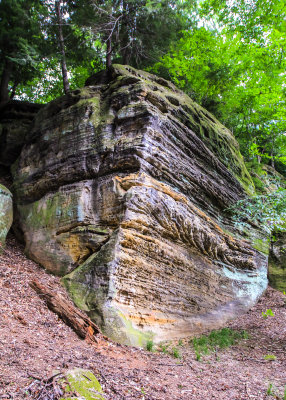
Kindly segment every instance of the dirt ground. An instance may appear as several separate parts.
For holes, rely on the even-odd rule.
[[[231,322],[228,326],[235,329],[245,329],[250,337],[231,347],[203,357],[197,362],[194,350],[187,339],[183,342],[170,344],[170,348],[176,347],[181,358],[175,358],[157,351],[153,352],[119,345],[103,340],[96,345],[92,345],[81,339],[54,314],[48,310],[43,300],[30,288],[29,283],[36,278],[43,284],[49,283],[59,292],[65,293],[59,282],[58,278],[47,274],[44,270],[24,256],[22,247],[10,235],[5,252],[0,257],[0,399],[37,399],[36,395],[29,394],[28,388],[32,383],[53,375],[55,370],[79,367],[92,370],[101,382],[106,400],[129,399],[156,400],[221,399],[283,399],[286,382],[286,309],[283,294],[269,288],[257,305],[246,314]],[[271,308],[275,316],[263,319],[261,313]],[[274,355],[275,360],[265,360],[265,355]]]

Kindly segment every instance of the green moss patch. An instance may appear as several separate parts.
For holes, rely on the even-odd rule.
[[[59,400],[103,400],[105,399],[103,391],[99,382],[91,371],[78,368],[70,370],[65,373],[65,377],[62,381],[62,383],[65,388],[66,395]],[[78,396],[73,396],[75,392]],[[72,397],[70,395],[72,391]]]
[[[264,239],[254,238],[252,240],[252,244],[255,249],[264,254],[267,255],[269,254],[269,247],[270,245],[269,240],[268,238]]]
[[[286,290],[286,263],[283,267],[280,263],[275,263],[273,259],[269,262],[268,274],[269,276],[269,285],[274,288],[282,292]]]

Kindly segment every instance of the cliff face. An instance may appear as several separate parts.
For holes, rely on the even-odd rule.
[[[53,273],[63,276],[63,281],[76,304],[87,312],[102,328],[105,333],[118,341],[141,345],[151,336],[155,341],[182,337],[209,328],[217,327],[254,303],[267,286],[267,256],[254,248],[263,248],[259,232],[253,228],[247,233],[256,240],[240,237],[232,225],[226,207],[254,190],[234,137],[214,117],[167,81],[130,67],[114,66],[111,71],[89,78],[86,87],[50,103],[39,112],[20,157],[14,167],[14,188],[28,255]]]

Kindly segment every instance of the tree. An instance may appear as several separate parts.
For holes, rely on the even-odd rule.
[[[42,39],[40,49],[40,56],[36,67],[37,71],[37,75],[31,75],[29,80],[18,86],[17,94],[19,99],[25,99],[40,102],[47,102],[75,88],[83,85],[88,76],[95,71],[103,68],[102,64],[100,60],[101,55],[98,51],[98,44],[95,43],[95,39],[90,29],[81,27],[83,24],[80,18],[79,12],[86,2],[78,0],[41,0],[41,2],[44,12],[37,15],[41,27]]]
[[[24,54],[31,62],[17,71],[16,78],[21,78],[15,86],[8,69],[10,60],[8,56],[7,67],[2,69],[8,74],[3,74],[3,86],[11,88],[11,95],[17,92],[19,97],[39,101],[48,101],[53,96],[60,95],[62,91],[59,84],[60,75],[57,61],[60,65],[64,92],[68,93],[76,84],[84,82],[84,78],[102,67],[105,57],[105,64],[108,69],[112,62],[125,63],[142,68],[148,67],[158,60],[160,56],[166,52],[170,43],[175,40],[181,29],[187,26],[188,18],[184,14],[180,1],[138,0],[109,0],[105,1],[97,0],[30,0],[26,2],[20,0],[19,5],[20,11],[25,12],[27,21],[25,28],[27,32],[22,36],[30,46]],[[37,26],[38,34],[29,35],[31,20],[33,16],[33,25]],[[15,25],[21,17],[21,13],[17,11],[15,15]],[[15,40],[15,54],[20,54],[17,40]],[[35,3],[37,7],[30,7]]]
[[[260,0],[254,0],[250,2],[243,0],[230,1],[226,0],[214,0],[202,3],[198,11],[201,20],[197,29],[185,33],[183,37],[172,45],[171,49],[156,66],[155,70],[161,73],[165,70],[177,84],[197,101],[212,112],[227,126],[232,130],[240,143],[243,154],[249,158],[256,157],[274,165],[277,162],[285,162],[285,134],[286,126],[285,103],[285,47],[286,43],[285,30],[285,4],[279,0],[273,0],[266,3]]]
[[[92,42],[88,39],[85,34],[73,20],[73,15],[78,7],[83,2],[74,0],[42,0],[48,12],[42,24],[42,29],[45,34],[47,47],[48,48],[46,56],[49,60],[53,59],[57,60],[61,67],[63,87],[65,94],[70,92],[69,72],[80,64],[85,64],[85,58],[87,58],[90,62],[92,58],[91,53]]]
[[[0,61],[1,78],[0,89],[0,103],[8,101],[9,97],[13,97],[15,93],[18,84],[26,82],[38,73],[36,69],[41,41],[43,38],[37,13],[41,11],[41,5],[39,0],[2,0],[0,3],[0,48],[1,46]]]
[[[55,9],[57,20],[58,32],[57,37],[61,55],[61,65],[63,81],[63,85],[65,94],[69,94],[70,88],[68,77],[68,73],[67,69],[66,60],[65,43],[63,33],[63,19],[64,7],[62,7],[62,0],[59,0],[55,1]]]
[[[94,10],[93,14],[89,11],[89,17],[85,18],[86,26],[90,26],[92,30],[105,45],[106,59],[106,67],[109,68],[114,58],[117,62],[134,66],[141,67],[153,64],[168,48],[171,41],[175,39],[181,30],[186,27],[187,21],[182,12],[179,1],[175,1],[157,0],[153,1],[147,0],[116,0],[110,1],[90,0],[89,4]]]

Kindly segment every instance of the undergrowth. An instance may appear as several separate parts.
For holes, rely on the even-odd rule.
[[[284,394],[281,394],[274,384],[270,382],[266,391],[267,396],[273,396],[275,399],[280,400],[286,400],[286,385],[284,388]]]
[[[233,330],[228,328],[224,328],[220,330],[214,330],[208,335],[203,335],[197,338],[192,339],[191,342],[194,348],[197,360],[199,361],[203,355],[209,354],[211,352],[215,351],[219,348],[225,348],[236,344],[239,340],[248,338],[248,334],[245,330],[239,331]]]
[[[154,344],[152,340],[148,340],[146,344],[146,348],[148,352],[149,351],[152,352],[154,347]]]

